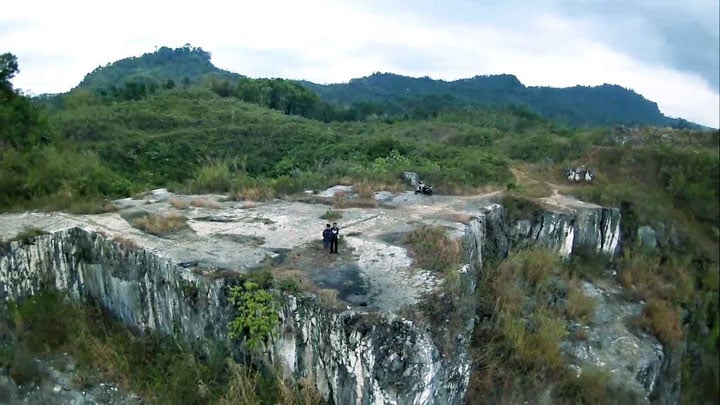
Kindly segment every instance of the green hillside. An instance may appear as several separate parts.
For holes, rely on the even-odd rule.
[[[359,204],[374,204],[373,191],[408,189],[401,179],[402,171],[415,171],[439,193],[470,194],[500,190],[521,203],[558,191],[622,209],[624,256],[613,265],[623,274],[635,275],[625,286],[679,320],[682,313],[683,330],[670,336],[672,345],[682,338],[687,342],[683,379],[684,400],[691,403],[718,394],[718,244],[720,240],[719,132],[649,126],[589,125],[619,112],[651,117],[658,108],[635,94],[616,86],[564,89],[526,88],[512,76],[479,77],[451,83],[380,74],[344,85],[319,86],[314,93],[296,82],[280,79],[250,79],[214,69],[205,51],[187,47],[126,59],[92,72],[80,85],[68,93],[32,100],[17,93],[9,82],[18,67],[11,53],[0,57],[0,210],[61,209],[76,212],[98,212],[110,208],[106,201],[164,186],[176,191],[223,193],[234,199],[304,198],[304,189],[316,190],[336,184],[353,184],[360,192]],[[648,225],[662,233],[663,250],[645,251],[637,241],[637,226]],[[598,175],[592,184],[569,184],[565,178],[564,168],[585,165]],[[540,385],[546,376],[542,368],[501,370],[509,376],[532,371]],[[533,97],[557,100],[544,112],[530,103]],[[658,319],[642,326],[649,332],[664,336]],[[487,105],[485,101],[503,97],[513,106]],[[566,125],[571,119],[586,120],[581,127]],[[559,123],[539,114],[565,116]],[[453,94],[432,93],[455,85]],[[598,108],[596,95],[611,102]],[[404,87],[410,95],[395,97]],[[597,116],[589,120],[589,110],[597,110]]]
[[[320,85],[305,81],[300,83],[319,94],[324,101],[348,105],[359,103],[377,103],[383,105],[393,105],[425,98],[429,96],[441,96],[470,106],[522,106],[547,118],[575,126],[591,126],[617,124],[642,124],[662,126],[694,126],[683,120],[666,117],[660,112],[656,103],[648,100],[631,90],[615,85],[606,84],[594,87],[580,86],[565,88],[537,87],[526,87],[513,75],[476,76],[472,78],[453,81],[434,80],[427,77],[415,78],[388,73],[376,73],[370,76],[352,80],[345,84]]]

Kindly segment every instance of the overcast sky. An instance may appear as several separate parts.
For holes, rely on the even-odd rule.
[[[5,3],[0,14],[0,53],[11,52],[18,57],[20,72],[12,82],[29,94],[65,92],[77,85],[93,69],[129,56],[138,56],[164,45],[173,48],[189,43],[210,52],[215,66],[252,77],[277,77],[308,80],[319,83],[343,82],[379,71],[449,80],[488,74],[514,73],[525,85],[562,87],[610,83],[629,88],[658,103],[662,113],[718,128],[720,124],[719,66],[720,52],[719,0],[672,1],[570,0],[517,1],[509,0],[406,0],[347,0],[177,1],[127,0],[122,2],[25,0]]]

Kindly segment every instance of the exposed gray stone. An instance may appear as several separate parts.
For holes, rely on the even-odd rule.
[[[416,187],[419,182],[419,177],[417,173],[415,172],[407,172],[407,171],[403,173],[403,177],[408,184],[414,188],[415,187]]]
[[[651,249],[655,249],[658,243],[657,236],[655,231],[652,227],[644,225],[639,227],[637,231],[637,239],[640,244],[644,247]]]
[[[595,300],[595,314],[588,326],[577,326],[583,329],[582,333],[576,332],[576,336],[582,335],[583,339],[570,339],[563,344],[563,350],[573,358],[573,368],[581,373],[583,368],[592,367],[606,370],[610,376],[611,383],[634,395],[638,399],[647,401],[656,388],[665,359],[662,345],[652,336],[630,331],[627,326],[631,319],[641,314],[643,305],[625,301],[620,290],[616,287],[606,286],[600,287],[583,281],[584,293]],[[674,402],[670,396],[668,402]]]
[[[322,306],[315,297],[287,296],[279,313],[282,323],[275,338],[270,342],[268,356],[290,375],[309,378],[326,398],[336,403],[461,403],[468,383],[470,363],[467,347],[473,327],[472,315],[464,321],[450,356],[442,356],[438,342],[433,341],[431,327],[400,317],[403,310],[417,306],[426,294],[439,290],[442,282],[428,269],[417,268],[400,242],[403,234],[419,223],[445,227],[451,236],[462,240],[465,251],[465,263],[458,271],[467,295],[475,292],[476,272],[489,255],[503,257],[514,247],[536,245],[552,248],[565,257],[582,250],[611,255],[617,254],[620,231],[620,211],[559,196],[545,202],[550,208],[536,218],[523,218],[510,225],[502,207],[485,196],[458,198],[444,195],[418,199],[410,192],[391,196],[388,201],[398,208],[345,208],[340,224],[344,252],[364,286],[346,300],[350,310],[338,313]],[[0,237],[7,240],[30,225],[52,232],[27,243],[17,241],[4,244],[0,251],[0,299],[18,299],[48,288],[61,290],[78,299],[94,299],[131,327],[192,338],[228,339],[226,326],[230,316],[227,301],[230,274],[246,272],[270,260],[281,262],[288,251],[318,246],[327,206],[279,201],[266,204],[224,202],[210,195],[222,208],[201,208],[181,211],[188,219],[189,231],[162,239],[134,229],[120,213],[80,216],[57,213],[0,214]],[[647,391],[657,385],[657,366],[645,350],[625,352],[634,368],[633,378]],[[158,214],[177,211],[170,208],[168,195],[159,191],[138,204],[125,199],[118,203],[123,209]],[[343,263],[342,255],[322,268],[305,270],[319,272],[337,271]],[[450,213],[471,219],[461,222]]]

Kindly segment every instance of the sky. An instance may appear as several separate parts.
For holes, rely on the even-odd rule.
[[[94,69],[124,58],[142,55],[163,46],[174,48],[189,44],[211,53],[214,66],[251,77],[274,77],[309,80],[318,83],[338,83],[380,72],[447,80],[492,74],[514,74],[526,86],[568,87],[578,85],[616,84],[634,91],[655,102],[666,116],[679,117],[715,128],[720,127],[720,2],[716,0],[482,0],[335,0],[189,1],[127,0],[122,2],[18,0],[3,5],[0,14],[0,53],[9,52],[17,56],[20,70],[12,85],[31,95],[69,91]]]

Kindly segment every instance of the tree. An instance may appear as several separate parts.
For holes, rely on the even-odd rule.
[[[23,150],[29,149],[33,145],[39,142],[41,130],[39,124],[39,113],[36,107],[25,97],[15,92],[10,80],[19,70],[16,56],[10,53],[0,54],[0,152],[8,148],[15,148]]]
[[[19,72],[17,60],[16,56],[10,53],[5,53],[0,56],[0,80],[3,84],[7,83]]]

